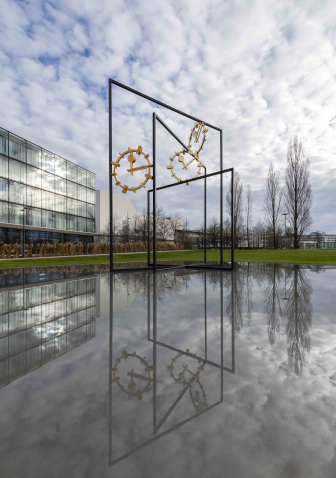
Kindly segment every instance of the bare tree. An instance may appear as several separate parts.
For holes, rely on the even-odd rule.
[[[280,187],[280,173],[274,170],[273,162],[271,162],[269,169],[267,178],[266,191],[265,202],[264,207],[266,214],[266,221],[267,225],[271,228],[273,239],[273,245],[276,250],[278,246],[277,237],[277,230],[279,223],[281,206],[282,202],[283,194]]]
[[[170,218],[167,217],[162,207],[157,208],[156,216],[157,234],[157,239],[164,242],[168,240],[168,238],[172,233],[172,227],[171,223]]]
[[[174,236],[174,242],[177,243],[180,234],[183,229],[183,222],[180,215],[179,214],[175,214],[173,218],[172,216],[170,219],[171,231]]]
[[[211,221],[207,230],[208,238],[211,244],[214,248],[217,247],[220,240],[220,226],[216,218],[214,217]]]
[[[120,219],[118,215],[118,214],[115,213],[113,217],[112,228],[113,239],[113,243],[115,243],[117,237],[120,232]],[[102,230],[101,235],[106,236],[107,239],[110,240],[110,221]]]
[[[246,226],[247,242],[247,246],[250,247],[250,231],[252,227],[252,215],[253,201],[251,189],[250,185],[248,185],[247,188],[246,198],[247,202],[245,209],[246,215]]]
[[[234,182],[234,216],[235,228],[234,247],[236,248],[238,245],[240,236],[241,236],[243,228],[243,203],[242,205],[243,197],[243,186],[240,180],[239,174],[236,172]],[[231,189],[226,196],[226,203],[227,211],[231,218],[232,213],[231,194]]]
[[[265,230],[263,221],[259,218],[256,225],[254,226],[253,231],[255,238],[254,243],[258,249],[260,247],[262,242],[263,242],[263,235]]]
[[[287,156],[286,180],[285,195],[285,204],[287,209],[289,222],[292,230],[294,245],[294,250],[299,248],[301,236],[306,232],[312,222],[310,211],[312,203],[312,192],[309,180],[309,160],[304,160],[304,154],[302,144],[295,136],[294,139],[289,141]]]

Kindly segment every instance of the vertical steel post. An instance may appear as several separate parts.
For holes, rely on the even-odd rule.
[[[234,265],[234,254],[235,228],[235,219],[234,221],[235,213],[235,204],[234,183],[234,168],[232,168],[231,179],[231,268],[233,271]]]
[[[224,393],[223,389],[224,381],[224,350],[223,352],[224,344],[223,346],[224,338],[224,328],[223,317],[224,313],[223,296],[223,272],[224,271],[220,270],[220,300],[221,330],[221,386],[221,401],[223,401],[223,397]]]
[[[148,260],[147,259],[148,268],[150,265],[150,193],[148,190],[147,195],[147,222],[148,220],[147,229],[147,235],[148,233],[147,242]]]
[[[204,276],[204,306],[205,324],[205,362],[207,362],[207,271],[205,271]]]
[[[23,241],[23,246],[22,257],[25,258],[25,224],[26,216],[25,218],[26,211],[25,206],[22,211],[23,211],[23,239],[22,243]]]
[[[153,112],[153,129],[152,133],[153,137],[153,272],[155,273],[157,269],[156,245],[156,114],[157,113]]]
[[[206,264],[207,260],[207,235],[206,231],[207,227],[207,223],[206,219],[207,215],[207,193],[206,174],[206,168],[204,168],[205,172],[204,185],[204,261]]]
[[[112,86],[110,78],[108,81],[109,93],[109,202],[110,202],[109,206],[110,212],[110,271],[114,270],[113,269],[113,192],[112,169]],[[112,282],[111,285],[112,288]]]
[[[223,265],[223,173],[221,173],[220,176],[220,265]],[[220,170],[223,171],[223,160],[222,141],[222,129],[220,129]]]
[[[156,294],[156,274],[153,274],[153,434],[155,435],[157,431],[156,410],[156,392],[157,370],[157,348],[156,350],[157,342],[157,324],[156,319],[157,321]]]

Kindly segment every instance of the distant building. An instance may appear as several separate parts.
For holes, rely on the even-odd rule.
[[[323,232],[322,233],[315,231],[317,232],[312,232],[308,235],[301,236],[300,248],[307,249],[336,249],[336,234],[327,234]]]
[[[118,225],[118,236],[127,235],[132,225],[135,218],[139,218],[141,219],[147,214],[142,211],[137,211],[131,200],[127,197],[123,197],[113,194],[113,214],[116,218]],[[96,209],[95,213],[96,219],[96,232],[100,235],[104,235],[108,229],[109,223],[109,193],[101,190],[96,190]],[[177,219],[177,228],[182,231],[183,228],[183,223],[182,219]],[[174,241],[174,235],[172,232],[167,235],[167,241]],[[169,221],[175,218],[167,218],[166,221]]]

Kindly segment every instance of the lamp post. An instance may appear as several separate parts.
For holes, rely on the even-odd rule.
[[[281,215],[285,216],[285,251],[286,249],[286,217],[288,214],[288,212],[284,213]]]
[[[22,257],[25,258],[25,231],[26,219],[25,221],[27,214],[27,210],[30,209],[24,206],[22,210],[23,214],[23,246]]]
[[[127,213],[127,252],[129,252],[129,219],[130,219],[128,215],[128,210]]]

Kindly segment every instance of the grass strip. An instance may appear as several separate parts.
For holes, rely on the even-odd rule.
[[[235,251],[235,260],[242,262],[257,262],[280,263],[305,264],[336,264],[336,250],[309,250],[301,249],[299,250],[241,250]],[[12,259],[0,261],[0,268],[24,267],[83,264],[96,264],[109,262],[109,255],[90,255],[88,256],[81,256],[50,258]],[[161,252],[157,252],[157,259],[163,261],[203,261],[204,255],[203,250],[194,250],[192,251],[183,251]],[[114,254],[114,261],[119,263],[126,262],[145,262],[148,256],[144,253],[132,253],[128,254]],[[209,250],[207,253],[207,261],[219,260],[219,250]],[[225,250],[223,255],[225,261],[230,260],[230,251]]]

